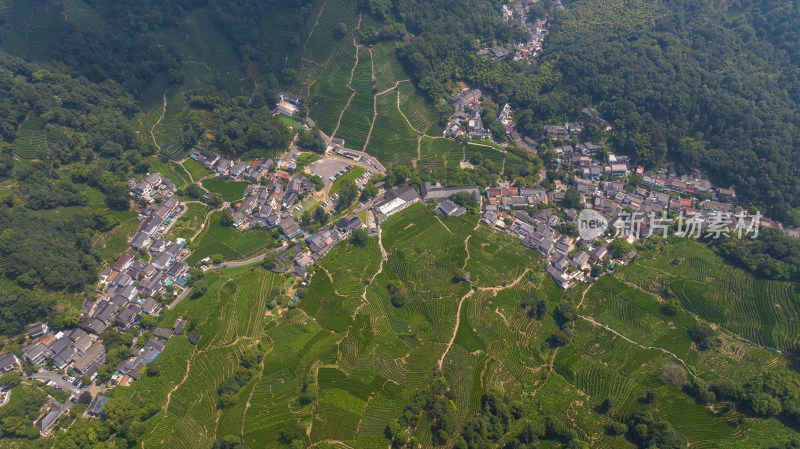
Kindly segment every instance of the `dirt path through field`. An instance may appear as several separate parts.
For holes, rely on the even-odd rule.
[[[577,315],[582,319],[590,323],[595,326],[601,327],[606,330],[618,336],[626,341],[635,345],[643,349],[655,349],[670,355],[681,363],[690,373],[694,374],[685,361],[669,350],[663,348],[643,345],[625,336],[609,326],[605,324],[597,322],[592,316]],[[584,301],[586,295],[592,286],[591,285],[581,294],[581,300],[575,309],[580,309]]]
[[[489,291],[493,292],[493,296],[495,296],[501,291],[513,287],[522,280],[525,276],[530,270],[530,268],[526,268],[523,273],[510,284],[492,287],[480,287],[479,290],[482,291]]]
[[[338,446],[342,448],[352,449],[352,446],[350,446],[339,440],[324,439],[326,440],[321,440],[308,446],[309,449],[316,447],[321,444],[327,444],[334,445]]]
[[[364,144],[364,150],[365,152],[370,142],[375,122],[377,118],[377,95],[373,95],[373,116],[366,140]],[[371,78],[374,87],[376,80],[374,65],[374,56],[371,47],[366,47],[370,54],[371,70]]]
[[[467,256],[465,259],[462,269],[466,269],[467,264],[470,258],[470,254],[468,246],[468,243],[471,237],[478,228],[480,225],[480,221],[478,221],[470,234],[466,237],[464,242],[465,246],[465,249]]]
[[[408,80],[404,80],[402,81],[398,81],[395,86],[395,90],[397,91],[397,108],[399,112],[403,117],[411,129],[418,133],[418,134],[422,132],[414,127],[410,121],[404,113],[401,108],[399,85],[400,82],[410,81]]]
[[[194,180],[194,179],[190,171],[183,165],[183,161],[185,161],[185,159],[184,159],[180,161],[177,161],[177,165],[179,165],[183,171],[187,174],[191,183],[194,184],[198,182]],[[200,186],[201,188],[207,192],[208,192],[201,184]]]
[[[340,294],[340,293],[336,287],[332,276],[330,272],[324,266],[320,265],[318,266],[325,272],[329,279],[331,283],[334,292],[337,296],[341,296],[344,297],[346,296]]]
[[[16,186],[19,184],[16,182],[13,183],[6,186],[0,187],[0,190],[3,190],[11,188]]]
[[[561,348],[556,348],[553,353],[551,358],[548,364],[548,372],[546,377],[542,383],[532,392],[532,397],[535,398],[539,390],[548,382],[550,377],[554,372],[554,361],[558,351]]]
[[[212,77],[215,76],[215,75],[213,71],[208,65],[208,64],[203,61],[186,60],[181,62],[183,63],[181,64],[196,64],[204,66]]]
[[[307,38],[303,45],[303,49],[302,53],[305,53],[306,47],[316,28],[319,22],[319,18],[320,18],[327,4],[327,0],[324,0],[322,7],[321,7],[314,24]]]
[[[167,88],[162,95],[163,99],[163,105],[162,112],[158,120],[152,125],[150,132],[151,137],[155,145],[160,152],[161,148],[157,142],[154,132],[155,129],[160,123],[163,119],[165,115],[167,107],[167,102],[166,95],[170,88]]]
[[[385,261],[388,261],[388,255],[384,248],[382,241],[382,230],[379,226],[378,231],[379,248],[380,248],[382,254],[382,258],[380,262],[379,269],[375,272],[370,280],[369,284],[366,285],[362,294],[362,303],[356,309],[353,315],[354,319],[358,312],[367,302],[366,296],[368,288],[379,274],[382,273]]]
[[[600,327],[618,336],[624,340],[643,349],[651,349],[660,351],[671,356],[681,363],[693,376],[695,374],[685,361],[669,350],[663,348],[643,345],[623,335],[609,326],[598,322],[593,317],[587,316],[579,315],[577,316],[595,326]]]
[[[171,396],[188,378],[190,372],[191,364],[192,360],[194,356],[194,353],[189,357],[185,374],[182,380],[171,389],[167,396],[167,400],[163,408],[164,413],[166,414],[169,405],[171,400]]]
[[[577,304],[576,311],[578,308],[579,310],[582,305],[584,301],[586,295],[588,291],[592,288],[593,284],[590,284],[588,288],[584,290],[581,296],[581,299],[578,305]]]
[[[354,310],[352,317],[354,320],[358,313],[368,302],[366,297],[368,288],[374,281],[377,276],[382,273],[385,261],[388,261],[388,255],[384,248],[382,241],[382,229],[378,226],[378,232],[379,246],[382,254],[382,258],[380,262],[378,270],[376,271],[365,286],[362,295],[362,303]],[[332,277],[331,280],[332,283]]]
[[[477,290],[471,289],[468,293],[463,296],[459,302],[457,311],[455,327],[454,328],[453,334],[444,353],[442,355],[440,359],[437,364],[437,369],[442,369],[444,360],[455,340],[460,323],[460,316],[463,304],[465,300],[473,294]]]
[[[410,82],[410,79],[405,79],[403,80],[396,81],[396,82],[394,86],[376,94],[376,96],[379,96],[387,93],[398,88],[399,84],[403,82]]]
[[[452,235],[454,235],[453,233],[437,215],[433,215],[447,231]]]
[[[353,43],[356,52],[355,63],[351,70],[351,74],[350,79],[346,87],[352,92],[345,106],[342,110],[337,121],[336,127],[330,136],[331,139],[335,137],[341,124],[342,117],[351,104],[352,100],[356,94],[356,90],[352,86],[354,76],[354,72],[359,62],[359,46],[356,41],[355,36],[353,39]]]
[[[215,210],[213,210],[215,209],[209,210],[205,217],[203,222],[201,225],[200,229],[193,235],[189,241],[192,242],[201,234],[207,225],[211,215]]]

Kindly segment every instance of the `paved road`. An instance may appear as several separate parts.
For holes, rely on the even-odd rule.
[[[329,156],[338,159],[345,161],[353,165],[358,165],[375,173],[386,174],[386,168],[375,158],[366,153],[354,150],[348,148],[347,151],[361,155],[362,159],[359,161],[355,161],[351,159],[343,157],[331,152]]]
[[[281,156],[278,163],[279,167],[283,168],[287,166],[290,162],[294,161],[293,156],[299,153],[299,149],[296,145],[297,139],[300,137],[298,132],[293,139],[290,145],[289,150]]]
[[[266,254],[262,254],[246,260],[240,261],[228,262],[224,262],[220,264],[214,264],[202,267],[204,271],[225,268],[230,268],[244,266],[259,262],[263,260]],[[274,252],[279,253],[288,248],[289,246],[286,242],[280,247],[272,250],[270,250]]]
[[[354,150],[346,147],[346,141],[345,143],[345,147],[348,151],[359,155],[362,157],[361,161],[357,162],[351,159],[342,157],[332,152],[330,156],[344,160],[353,165],[359,165],[366,169],[383,174],[386,174],[386,169],[378,159],[362,151]],[[324,133],[320,131],[321,136],[328,146],[336,147],[336,145],[332,143],[330,138]],[[309,118],[305,119],[310,127],[315,126],[315,123]]]
[[[362,212],[362,211],[370,209],[377,199],[378,198],[382,196],[380,194],[366,202],[363,206],[359,207],[354,210],[354,214],[356,214]]]
[[[168,309],[172,309],[177,306],[180,302],[182,300],[191,292],[192,288],[193,287],[189,287],[189,288],[184,289],[184,291],[171,303],[167,306]]]

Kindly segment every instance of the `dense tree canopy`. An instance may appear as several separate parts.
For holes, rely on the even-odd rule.
[[[362,9],[388,25],[362,32],[365,42],[397,39],[395,31],[402,28],[412,34],[401,43],[398,52],[418,84],[436,102],[453,92],[455,80],[466,80],[499,98],[508,99],[515,107],[521,132],[538,135],[542,124],[581,118],[581,108],[595,106],[612,126],[609,143],[614,150],[631,155],[636,163],[655,168],[672,159],[683,169],[704,167],[718,184],[735,186],[743,199],[763,206],[778,218],[796,221],[792,208],[800,207],[800,182],[795,153],[800,135],[800,75],[796,25],[800,19],[800,7],[790,2],[740,0],[726,3],[724,12],[716,2],[683,0],[666,6],[660,2],[572,1],[564,11],[548,11],[548,5],[536,5],[531,17],[550,16],[553,22],[541,62],[527,65],[505,59],[493,60],[475,55],[478,49],[497,43],[522,41],[526,33],[513,22],[500,21],[499,2],[467,1],[455,9],[439,3],[408,0],[362,1]],[[601,129],[589,123],[586,137],[597,142]]]

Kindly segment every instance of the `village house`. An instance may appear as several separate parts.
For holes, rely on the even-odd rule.
[[[87,350],[84,354],[77,358],[75,360],[72,366],[74,371],[81,375],[85,375],[92,366],[103,359],[105,355],[105,348],[101,342],[97,342]]]
[[[42,418],[35,422],[35,427],[40,429],[43,434],[47,434],[53,427],[63,414],[66,413],[66,409],[60,406],[56,406],[54,405],[49,408]]]
[[[445,199],[434,211],[437,215],[454,216],[458,216],[463,215],[466,211],[466,209],[458,205],[450,199]]]
[[[390,216],[404,209],[419,199],[419,195],[413,187],[407,185],[387,191],[384,195],[383,200],[378,202],[373,205],[376,217],[380,223]]]
[[[420,196],[423,201],[441,200],[449,197],[457,193],[464,192],[468,193],[474,196],[477,202],[480,202],[481,197],[480,190],[477,186],[455,187],[434,187],[427,181],[420,186]]]
[[[217,153],[209,150],[201,149],[192,149],[190,153],[189,157],[199,162],[208,168],[212,168],[219,160],[222,157]]]
[[[49,332],[49,327],[44,323],[38,322],[28,326],[27,333],[29,338],[36,339],[40,338],[45,335]]]
[[[53,353],[49,348],[40,342],[34,342],[22,348],[23,358],[33,365],[42,365],[48,357],[52,357]]]
[[[0,373],[4,373],[13,370],[20,365],[20,361],[14,354],[9,352],[6,352],[0,355]]]
[[[344,236],[349,234],[354,230],[363,226],[362,220],[354,215],[352,214],[341,218],[336,224],[336,228],[340,235]]]
[[[109,399],[108,397],[97,394],[92,400],[87,408],[86,413],[90,416],[94,417],[98,417],[102,414],[102,410],[104,406]]]

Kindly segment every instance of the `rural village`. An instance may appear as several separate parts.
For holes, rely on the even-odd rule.
[[[540,254],[556,284],[565,290],[580,282],[588,283],[637,256],[629,244],[622,254],[613,237],[633,243],[631,215],[639,213],[639,233],[648,234],[647,215],[684,214],[706,224],[721,214],[726,220],[717,224],[733,228],[733,215],[745,212],[737,203],[734,189],[715,187],[698,172],[677,175],[672,165],[655,173],[628,166],[628,157],[606,153],[603,145],[585,141],[556,147],[559,168],[575,175],[576,185],[557,184],[556,189],[518,187],[506,179],[492,187],[423,185],[403,185],[384,189],[384,181],[374,182],[378,195],[344,210],[337,209],[337,193],[326,196],[337,180],[352,173],[361,193],[374,174],[383,175],[387,171],[377,160],[364,153],[344,147],[344,141],[329,138],[325,156],[314,155],[295,145],[277,160],[235,161],[209,150],[193,149],[188,158],[204,166],[215,180],[248,182],[243,198],[235,202],[222,202],[218,208],[231,214],[231,226],[243,234],[253,229],[274,230],[284,242],[275,252],[275,272],[293,276],[305,286],[315,262],[358,229],[366,229],[368,235],[378,236],[381,222],[416,202],[424,202],[440,219],[469,213],[481,213],[480,224],[517,236],[521,244]],[[84,391],[94,395],[86,416],[99,416],[108,398],[101,394],[105,389],[135,382],[164,348],[171,336],[185,332],[186,321],[178,319],[171,328],[148,328],[145,316],[157,316],[162,307],[172,308],[192,292],[192,269],[205,270],[260,262],[263,255],[242,262],[223,262],[207,256],[192,267],[184,261],[192,252],[186,239],[168,240],[164,238],[188,206],[175,196],[176,186],[161,173],[150,173],[141,179],[129,181],[131,197],[140,204],[140,228],[129,242],[132,250],[102,272],[98,297],[84,303],[79,328],[53,333],[44,322],[31,325],[28,330],[29,343],[23,348],[22,360],[10,353],[0,355],[0,371],[18,370],[23,363],[40,368],[31,378],[72,394],[64,404],[54,401],[36,424],[45,435]],[[468,89],[453,96],[451,104],[456,110],[445,133],[451,138],[492,139],[480,119],[482,92]],[[124,333],[139,328],[138,334],[151,336],[133,349],[131,358],[118,362],[109,378],[94,386],[101,367],[107,363],[106,352],[99,336],[109,329]],[[608,229],[596,238],[586,240],[578,236],[579,214],[586,207],[605,217]],[[312,232],[299,218],[308,198],[335,217],[334,221]],[[506,103],[496,119],[521,148],[534,152],[539,142],[516,132],[510,107]],[[548,126],[540,139],[563,142],[578,139],[582,132],[580,123],[567,123],[562,126]],[[274,113],[293,116],[301,99],[288,93]],[[783,230],[783,225],[763,217],[759,225]],[[188,330],[190,343],[195,344],[203,337]],[[300,168],[297,161],[304,155],[314,161]],[[308,178],[309,174],[323,179],[322,189]],[[587,120],[602,122],[592,111],[586,111]],[[292,307],[300,298],[294,296],[285,306]],[[206,190],[203,200],[212,201],[212,193]],[[787,234],[798,236],[797,229],[784,229]],[[569,199],[570,190],[577,192],[577,197]]]
[[[202,202],[231,219],[224,225],[244,234],[264,229],[279,242],[266,249],[276,259],[270,269],[291,279],[296,287],[309,285],[316,261],[360,230],[377,239],[384,220],[420,201],[445,224],[448,217],[478,213],[481,225],[518,237],[520,244],[539,254],[555,284],[566,290],[580,283],[589,283],[636,258],[634,227],[643,235],[662,232],[652,229],[648,217],[691,217],[696,224],[734,229],[734,216],[750,212],[738,205],[735,189],[712,185],[700,171],[678,173],[673,164],[654,172],[630,165],[629,157],[608,152],[605,143],[584,139],[583,127],[590,122],[610,130],[610,126],[593,109],[584,109],[585,122],[546,126],[542,136],[522,136],[515,127],[514,112],[508,103],[503,104],[492,124],[482,118],[483,102],[488,99],[480,89],[465,88],[452,94],[449,105],[455,110],[444,129],[443,139],[491,143],[486,152],[503,152],[510,144],[494,142],[498,123],[514,146],[536,156],[543,142],[556,150],[558,169],[569,174],[572,184],[556,180],[554,189],[516,186],[514,179],[498,179],[495,186],[444,186],[426,181],[419,185],[405,184],[388,187],[384,179],[388,169],[372,155],[346,147],[347,141],[320,134],[326,146],[323,155],[298,146],[298,134],[287,152],[272,160],[234,160],[209,149],[193,148],[186,158],[206,170],[202,181],[243,184],[242,196],[226,199],[205,187],[199,200],[179,195],[176,186],[164,173],[151,173],[129,182],[131,200],[137,204],[139,228],[129,242],[130,250],[100,273],[95,297],[85,300],[78,328],[54,333],[44,322],[30,325],[21,358],[9,352],[0,354],[0,372],[25,369],[28,378],[70,394],[66,402],[52,399],[36,425],[45,437],[81,395],[92,395],[85,417],[100,417],[107,399],[103,391],[136,383],[175,335],[186,334],[194,346],[204,337],[179,318],[170,328],[151,326],[164,307],[170,309],[193,294],[193,284],[205,271],[258,263],[267,258],[263,253],[244,260],[227,260],[210,253],[194,263],[186,262],[196,248],[192,239],[166,237],[188,209],[189,202]],[[502,6],[504,20],[516,20],[531,33],[531,41],[507,48],[491,47],[477,52],[481,56],[501,59],[512,53],[515,60],[539,57],[547,30],[547,20],[525,22],[527,7],[517,0],[512,7]],[[110,366],[100,336],[109,331],[139,335],[129,357]],[[314,130],[311,119],[296,120],[303,98],[283,92],[273,113],[288,118],[294,129]],[[581,210],[592,209],[608,224],[604,232],[590,239],[579,236]],[[338,204],[343,180],[355,182],[359,196],[366,188],[375,189],[373,197]],[[800,229],[788,228],[764,216],[746,223],[751,231],[759,226],[779,229],[794,237],[800,237]],[[272,307],[291,307],[303,298],[295,295],[285,302],[273,301]],[[305,216],[321,208],[313,228]],[[467,160],[460,167],[469,169]]]

